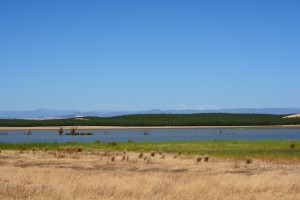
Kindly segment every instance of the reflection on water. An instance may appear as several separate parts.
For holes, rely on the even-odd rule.
[[[98,140],[103,141],[129,141],[127,140],[136,141],[175,141],[208,140],[226,140],[243,139],[258,140],[262,139],[289,140],[300,140],[300,128],[295,128],[285,129],[279,128],[257,129],[242,129],[238,128],[234,129],[204,128],[191,128],[183,129],[174,128],[170,129],[133,129],[111,130],[79,130],[83,132],[91,132],[95,134],[91,135],[75,135],[77,136],[64,135],[60,136],[57,130],[20,130],[0,131],[0,142],[14,143],[27,142],[61,142],[61,143],[70,141],[85,142]]]

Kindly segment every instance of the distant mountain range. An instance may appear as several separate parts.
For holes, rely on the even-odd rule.
[[[226,109],[204,110],[166,110],[154,109],[146,111],[98,111],[82,112],[74,110],[60,110],[40,109],[28,111],[0,111],[0,118],[15,119],[48,119],[69,118],[81,116],[92,116],[105,117],[125,115],[134,114],[181,114],[204,113],[244,113],[267,114],[291,114],[300,113],[300,108],[237,108],[235,109]]]

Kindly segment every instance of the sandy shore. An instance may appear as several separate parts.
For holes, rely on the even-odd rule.
[[[38,151],[15,151],[3,150],[0,154],[0,199],[96,199],[146,199],[179,200],[184,199],[199,200],[197,199],[222,200],[242,199],[247,200],[259,199],[274,200],[292,200],[300,199],[300,162],[273,159],[268,161],[254,159],[251,164],[246,164],[244,160],[231,160],[210,157],[208,162],[201,161],[197,162],[194,156],[181,155],[174,159],[174,155],[170,154],[156,155],[149,160],[149,153],[143,153],[147,160],[138,158],[138,153],[132,152],[123,153],[95,151],[91,152],[70,153]],[[121,159],[125,154],[129,159]]]
[[[269,126],[137,126],[133,127],[123,126],[75,126],[77,129],[84,130],[82,129],[89,130],[87,129],[101,130],[105,130],[124,129],[180,129],[207,128],[218,128],[222,129],[231,128],[235,128],[239,129],[244,128],[300,128],[300,125],[271,125]],[[0,130],[30,130],[58,130],[61,126],[49,126],[45,127],[0,127]],[[74,126],[62,126],[65,129],[70,129]]]
[[[292,114],[294,115],[289,115],[282,118],[300,118],[300,114]]]

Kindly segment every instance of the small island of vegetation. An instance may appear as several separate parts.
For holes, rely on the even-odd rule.
[[[70,136],[81,135],[93,135],[93,133],[91,132],[77,132],[77,128],[76,127],[72,127],[70,131],[71,132],[66,133],[66,135],[72,135]],[[58,130],[58,134],[62,136],[64,134],[64,130],[63,127],[60,127]]]

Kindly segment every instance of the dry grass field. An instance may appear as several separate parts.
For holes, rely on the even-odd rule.
[[[68,150],[63,149],[59,152],[53,152],[37,150],[19,151],[3,150],[0,154],[0,199],[98,199],[156,199],[160,200],[167,199],[213,199],[232,200],[237,199],[250,200],[259,199],[282,200],[286,199],[295,200],[300,199],[300,160],[263,160],[255,159],[241,160],[209,157],[206,163],[204,156],[173,155],[155,152],[150,153],[128,152],[79,152],[75,149]]]

